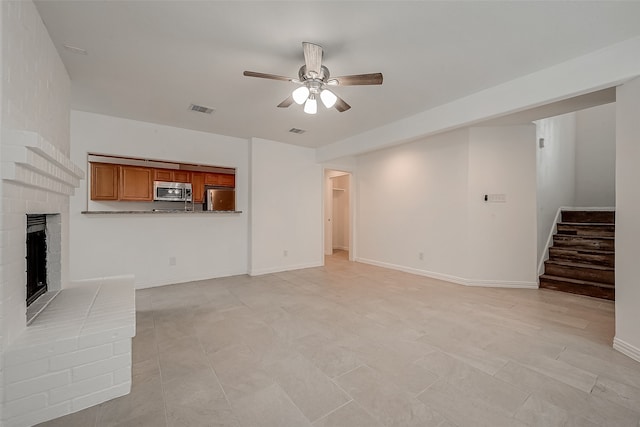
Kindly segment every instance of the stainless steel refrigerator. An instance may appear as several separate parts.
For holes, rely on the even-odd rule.
[[[203,210],[210,211],[235,211],[235,189],[211,187],[207,187],[205,190]]]

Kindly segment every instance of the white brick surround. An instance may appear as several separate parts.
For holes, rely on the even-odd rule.
[[[28,426],[94,405],[129,392],[131,379],[131,338],[135,332],[135,299],[132,277],[125,277],[69,283],[69,199],[84,177],[84,171],[70,160],[70,78],[33,2],[29,0],[0,1],[0,346],[0,426]],[[26,214],[53,214],[46,230],[60,242],[50,246],[47,256],[47,271],[55,275],[55,287],[63,290],[27,328],[26,321]]]
[[[130,392],[131,382],[131,339],[135,334],[135,296],[133,275],[76,282],[61,291],[45,310],[4,352],[5,387],[4,420],[3,426],[28,426],[89,407]]]

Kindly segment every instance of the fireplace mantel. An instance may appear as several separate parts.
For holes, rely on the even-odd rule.
[[[2,179],[12,181],[25,186],[38,188],[44,190],[69,196],[74,194],[75,188],[79,187],[79,181],[85,177],[84,171],[70,160],[68,156],[57,148],[38,133],[30,131],[11,130],[6,132],[2,149]]]

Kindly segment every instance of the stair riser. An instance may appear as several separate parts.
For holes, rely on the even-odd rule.
[[[587,236],[610,237],[615,237],[615,226],[611,225],[603,225],[599,226],[589,225],[575,225],[557,224],[557,230],[558,234],[566,235]]]
[[[611,267],[615,267],[615,258],[614,254],[598,254],[582,253],[576,250],[564,249],[553,247],[549,248],[549,260],[555,260],[566,261]]]
[[[555,264],[545,263],[545,274],[562,277],[572,278],[573,279],[584,280],[612,285],[615,285],[615,275],[613,271],[606,271],[588,268],[586,267],[574,267],[557,265]]]
[[[581,285],[561,282],[553,280],[544,279],[540,279],[540,287],[543,288],[566,292],[610,300],[615,300],[615,289],[602,288],[588,285]]]
[[[553,239],[554,243],[554,246],[577,249],[605,250],[612,251],[615,249],[614,239],[606,239],[590,238],[575,236],[565,236],[556,234]]]
[[[561,215],[562,222],[575,222],[598,223],[615,223],[615,212],[603,211],[563,211]]]

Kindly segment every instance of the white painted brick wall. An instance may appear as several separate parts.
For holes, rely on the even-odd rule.
[[[131,384],[132,349],[131,339],[135,334],[135,299],[134,280],[132,276],[119,277],[77,282],[62,290],[46,309],[4,352],[5,387],[4,426],[29,426],[46,420],[53,414],[59,416],[80,410],[130,392]],[[93,344],[80,346],[80,342]]]
[[[103,287],[104,279],[68,286],[69,198],[85,173],[70,160],[70,79],[32,0],[0,1],[0,46],[4,47],[0,60],[0,249],[2,255],[0,262],[0,427],[28,426],[86,408],[129,392],[131,385],[131,338],[135,333],[135,297],[132,278],[116,278]],[[59,213],[59,239],[61,245],[49,253],[50,269],[61,292],[30,326],[26,327],[26,247],[26,214]]]

